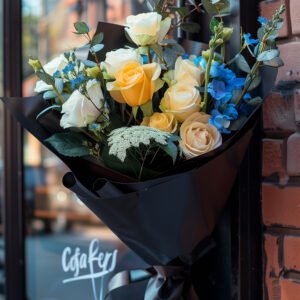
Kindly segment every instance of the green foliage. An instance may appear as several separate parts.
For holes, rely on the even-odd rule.
[[[81,134],[76,132],[63,132],[61,133],[57,133],[52,135],[52,136],[45,140],[48,143],[54,148],[61,154],[65,156],[72,157],[80,157],[92,154],[88,146],[84,141],[85,141],[85,137]]]
[[[236,59],[236,63],[239,69],[246,73],[250,73],[251,71],[251,69],[247,61],[243,55],[241,54],[239,54]]]
[[[192,22],[185,22],[180,24],[180,28],[185,31],[191,33],[196,33],[200,31],[200,25],[198,23]]]
[[[228,14],[230,10],[230,1],[228,0],[202,0],[202,3],[205,9],[209,14],[214,15],[219,15]]]
[[[90,32],[90,30],[88,26],[85,22],[75,22],[74,25],[75,30],[76,30],[75,34],[82,35],[82,34],[86,34]]]
[[[54,85],[54,80],[52,76],[51,76],[47,73],[41,70],[42,71],[37,71],[36,74],[40,80],[44,81],[46,84],[50,85]]]

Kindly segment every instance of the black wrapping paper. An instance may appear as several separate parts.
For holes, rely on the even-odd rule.
[[[198,300],[193,265],[214,245],[210,238],[229,196],[237,175],[238,170],[246,151],[257,121],[259,110],[253,113],[241,130],[231,135],[219,148],[204,155],[182,163],[151,180],[138,182],[132,178],[109,169],[89,157],[81,158],[72,158],[61,155],[44,140],[52,134],[63,130],[59,125],[60,114],[54,111],[50,111],[37,121],[37,114],[48,106],[41,96],[27,98],[6,98],[2,99],[7,107],[22,126],[30,132],[64,162],[71,171],[64,176],[63,182],[66,187],[71,190],[126,244],[151,266],[148,270],[134,270],[121,272],[113,278],[109,287],[112,296],[114,291],[135,282],[147,280],[147,287],[144,295],[137,295],[136,299],[155,300],[167,299],[172,300]],[[103,25],[103,23],[98,25],[98,31],[110,32],[110,36],[115,36],[106,45],[105,52],[118,48],[125,43],[122,26]],[[200,43],[195,43],[193,47],[198,49],[202,47]]]

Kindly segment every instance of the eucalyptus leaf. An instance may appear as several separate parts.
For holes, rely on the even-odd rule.
[[[242,54],[239,54],[236,59],[236,63],[239,69],[246,73],[250,73],[251,71],[251,69],[248,63],[245,58]]]
[[[283,60],[279,57],[275,57],[274,59],[267,61],[264,62],[264,65],[273,67],[278,68],[284,65],[284,64]]]
[[[258,55],[257,60],[261,62],[269,61],[275,58],[276,57],[278,57],[280,53],[278,49],[271,49],[273,50],[268,50],[263,52]]]
[[[102,44],[98,44],[96,45],[95,45],[91,47],[91,51],[96,53],[100,51],[104,48],[104,45]]]
[[[64,82],[62,78],[55,78],[55,86],[58,92],[58,93],[62,93],[64,85]]]
[[[43,99],[48,100],[54,99],[57,95],[53,90],[50,90],[46,92],[43,94]]]
[[[178,149],[176,145],[172,142],[170,141],[166,144],[168,145],[160,146],[160,147],[164,152],[172,158],[173,164],[175,164],[177,157],[178,153]]]
[[[250,91],[256,88],[260,85],[262,79],[260,75],[261,74],[257,74],[254,78],[255,79],[251,79],[251,77],[249,74],[246,79],[245,86],[249,88],[246,90]]]
[[[163,57],[163,50],[162,46],[161,46],[157,44],[152,44],[150,47],[160,59],[161,58]]]
[[[192,22],[185,22],[181,24],[180,27],[183,30],[190,33],[196,33],[200,31],[200,25],[198,23]]]
[[[87,67],[94,67],[98,65],[93,61],[89,60],[85,60],[81,62]]]
[[[90,149],[86,146],[83,144],[84,138],[85,137],[81,134],[76,132],[61,132],[63,133],[58,133],[54,134],[49,138],[45,140],[48,143],[53,147],[61,154],[65,156],[72,157],[80,157],[85,156],[90,154]]]
[[[75,50],[75,55],[78,60],[83,61],[87,60],[89,55],[90,45],[85,45],[80,47]]]
[[[221,15],[230,13],[230,0],[202,0],[202,3],[205,9],[209,14],[214,15]]]
[[[85,34],[89,32],[90,30],[88,26],[85,22],[77,22],[73,24],[75,25],[74,26],[76,30],[76,33],[81,34]]]
[[[36,74],[38,77],[40,79],[46,83],[46,84],[50,85],[54,85],[54,81],[53,77],[49,75],[49,74],[42,71],[37,71]]]
[[[104,38],[104,34],[101,32],[97,34],[93,37],[92,41],[91,45],[92,43],[92,46],[94,46],[98,44],[101,44],[102,43]]]

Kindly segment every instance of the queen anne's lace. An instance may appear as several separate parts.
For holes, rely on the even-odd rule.
[[[120,159],[123,163],[125,161],[127,154],[127,150],[131,148],[131,147],[138,148],[141,144],[148,145],[152,142],[162,145],[167,145],[168,140],[171,136],[171,134],[152,128],[144,126],[134,126],[130,127],[123,127],[113,130],[110,134],[108,140],[108,144],[110,148],[109,153],[110,155],[114,155]]]

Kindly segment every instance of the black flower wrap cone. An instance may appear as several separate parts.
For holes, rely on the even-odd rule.
[[[142,182],[137,182],[131,178],[106,168],[99,163],[87,158],[71,158],[61,155],[44,140],[52,134],[63,130],[59,125],[60,115],[52,110],[36,121],[36,115],[48,106],[41,96],[26,98],[12,98],[2,99],[15,118],[31,133],[62,160],[72,170],[63,177],[63,184],[71,190],[127,245],[151,266],[148,270],[134,270],[122,272],[113,277],[109,287],[110,292],[137,281],[148,280],[148,284],[144,295],[135,299],[158,300],[162,299],[175,300],[199,300],[193,284],[193,265],[212,245],[210,238],[233,187],[239,167],[245,154],[256,124],[259,111],[254,112],[240,130],[229,137],[221,147],[202,156],[190,160],[163,174],[158,178]],[[107,44],[107,51],[120,47],[120,43],[124,43],[124,34],[117,33],[124,27],[99,24],[98,30],[110,32],[109,36],[115,37]]]

